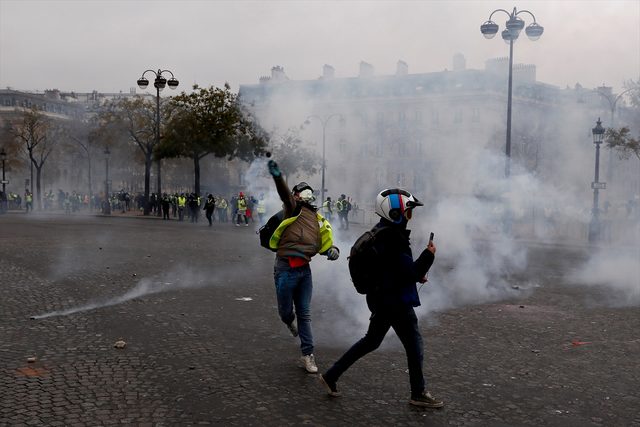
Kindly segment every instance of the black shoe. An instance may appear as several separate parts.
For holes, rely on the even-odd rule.
[[[318,376],[319,382],[324,386],[327,391],[327,394],[332,397],[341,397],[341,393],[337,390],[337,384],[334,382],[329,382],[322,374]]]
[[[441,408],[445,405],[442,400],[434,398],[430,393],[425,391],[420,395],[416,396],[412,396],[409,402],[411,405],[416,406],[430,408]]]

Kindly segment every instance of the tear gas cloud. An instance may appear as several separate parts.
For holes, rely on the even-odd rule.
[[[539,285],[534,278],[514,280],[527,266],[527,248],[524,240],[504,231],[517,222],[528,223],[527,238],[548,243],[567,243],[586,244],[586,230],[591,217],[592,192],[589,185],[593,177],[594,150],[589,129],[594,126],[572,111],[571,104],[546,116],[528,115],[524,106],[514,107],[514,123],[525,121],[530,129],[541,129],[554,123],[553,139],[542,138],[535,147],[535,168],[526,167],[516,151],[526,146],[514,137],[510,179],[504,179],[504,126],[502,114],[491,114],[476,123],[460,124],[455,133],[442,140],[425,131],[424,135],[412,135],[412,139],[422,143],[420,158],[381,160],[375,156],[358,156],[371,146],[371,136],[357,119],[367,107],[351,112],[341,105],[327,107],[315,104],[303,96],[288,92],[287,96],[274,96],[271,102],[257,110],[258,117],[267,128],[287,129],[304,122],[307,117],[327,109],[327,115],[338,113],[346,118],[346,125],[330,124],[325,127],[327,160],[326,179],[327,195],[333,199],[341,193],[349,195],[368,212],[364,219],[370,227],[377,219],[372,214],[374,197],[381,189],[400,186],[414,193],[426,206],[417,208],[411,223],[414,256],[424,248],[430,231],[435,231],[438,250],[430,281],[420,291],[423,314],[469,304],[478,304],[523,295]],[[639,284],[637,241],[640,228],[637,222],[630,222],[628,231],[619,239],[613,236],[612,247],[633,244],[637,250],[623,257],[620,252],[591,256],[579,276],[566,271],[567,277],[582,285],[600,284],[629,303],[637,305]],[[317,292],[330,292],[352,317],[343,321],[351,325],[355,319],[365,326],[369,315],[361,296],[355,293],[349,279],[346,258],[353,241],[335,230],[342,257],[334,263],[320,261],[313,264]],[[304,145],[322,157],[322,126],[307,126],[301,135]],[[416,189],[400,173],[417,170],[425,175],[426,186]],[[321,176],[307,176],[303,171],[289,181],[305,180],[318,190]],[[387,154],[394,148],[395,140],[381,141]],[[271,186],[270,198],[280,205],[272,183],[266,183]],[[255,163],[266,172],[266,158]],[[346,154],[337,146],[347,144]]]
[[[622,250],[618,248],[602,248],[596,251],[587,263],[568,275],[569,280],[577,286],[582,285],[607,289],[604,298],[606,303],[615,306],[640,306],[640,247]]]

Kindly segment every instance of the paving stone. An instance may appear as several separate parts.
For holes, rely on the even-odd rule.
[[[640,372],[635,356],[640,348],[640,317],[635,306],[608,307],[603,289],[568,286],[563,275],[589,257],[589,248],[564,245],[529,246],[529,265],[517,284],[521,288],[533,279],[541,286],[510,300],[453,308],[421,317],[420,323],[425,342],[425,372],[432,392],[446,401],[443,411],[415,409],[408,404],[408,380],[403,349],[392,333],[376,352],[359,361],[340,380],[342,399],[328,399],[314,377],[297,367],[299,345],[278,319],[272,279],[273,256],[259,247],[253,230],[216,224],[212,227],[142,218],[49,217],[12,214],[0,216],[0,329],[4,342],[0,343],[0,426],[173,425],[285,426],[289,425],[524,426],[612,426],[623,425],[640,426],[638,415]],[[329,277],[321,259],[314,261],[313,327],[318,364],[324,370],[364,332],[364,327],[353,320],[353,310],[340,306],[337,294],[329,292]],[[105,302],[125,295],[144,279],[152,287],[169,282],[180,285],[118,303],[40,319],[30,318],[49,312]],[[118,338],[128,342],[124,351],[111,347]],[[38,359],[26,369],[28,356]],[[575,347],[572,340],[592,342]],[[363,310],[364,299],[355,297]],[[251,301],[236,301],[250,295]]]

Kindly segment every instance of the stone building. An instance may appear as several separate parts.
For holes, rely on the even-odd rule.
[[[377,189],[396,185],[416,190],[428,201],[440,199],[442,195],[461,194],[490,199],[503,197],[505,165],[508,57],[487,60],[484,69],[468,69],[463,55],[455,54],[451,70],[411,74],[409,64],[399,60],[394,75],[376,75],[374,65],[361,61],[357,77],[338,77],[334,67],[324,64],[320,78],[313,80],[297,80],[287,77],[282,66],[273,67],[271,77],[260,77],[259,84],[240,85],[240,98],[255,113],[263,127],[276,133],[305,124],[302,133],[304,142],[321,157],[324,143],[326,166],[325,192],[329,195],[350,194],[360,200],[370,200]],[[589,204],[590,184],[593,179],[593,146],[590,132],[598,117],[608,118],[606,105],[597,91],[580,86],[561,88],[537,81],[535,64],[514,64],[511,151],[511,175],[527,176],[555,188],[558,193],[569,192]],[[612,180],[618,184],[610,193],[622,198],[638,192],[638,177],[628,173],[618,159],[610,165],[602,163],[602,175],[611,170]],[[306,177],[320,187],[320,177]]]

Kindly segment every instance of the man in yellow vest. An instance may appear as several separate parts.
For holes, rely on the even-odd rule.
[[[219,196],[217,199],[218,201],[217,208],[219,219],[220,222],[224,223],[228,222],[228,218],[227,214],[228,204],[227,200],[223,197]]]
[[[31,192],[27,189],[25,191],[25,201],[26,213],[28,213],[31,211],[33,211],[33,197]]]
[[[248,206],[243,192],[240,192],[237,201],[237,205],[236,226],[240,226],[241,221],[243,221],[245,226],[248,226],[247,208]]]
[[[317,212],[317,207],[311,204],[315,200],[312,189],[305,181],[298,184],[290,191],[276,162],[270,159],[268,166],[283,204],[283,220],[270,238],[270,248],[277,250],[274,269],[274,276],[279,315],[294,337],[299,336],[302,355],[301,359],[306,372],[317,373],[318,369],[315,363],[310,311],[312,292],[312,277],[309,264],[313,256],[319,253],[326,256],[331,261],[339,258],[339,249],[333,245],[332,231],[329,222]]]
[[[260,224],[264,224],[264,216],[266,212],[266,202],[264,199],[264,194],[261,194],[259,199],[257,203],[257,210],[256,208],[259,218]]]
[[[332,207],[332,202],[331,197],[328,196],[322,205],[323,214],[330,222],[332,219],[332,212],[333,214]]]
[[[181,193],[177,198],[178,215],[179,221],[183,221],[184,219],[184,212],[186,207],[187,199],[184,194],[185,193]]]

